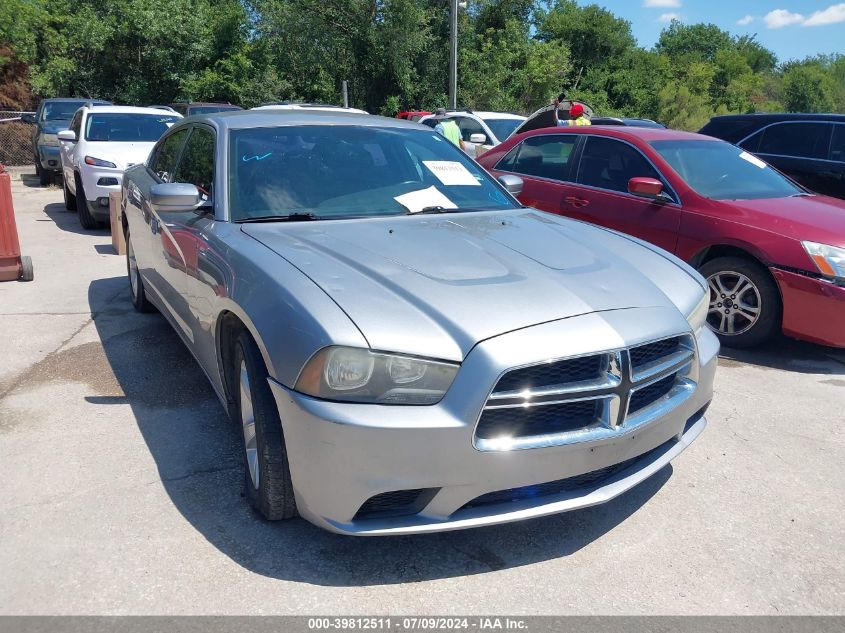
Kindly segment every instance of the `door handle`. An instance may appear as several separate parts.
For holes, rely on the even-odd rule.
[[[568,196],[563,199],[566,203],[576,208],[580,208],[588,205],[590,201],[578,198],[574,196]]]

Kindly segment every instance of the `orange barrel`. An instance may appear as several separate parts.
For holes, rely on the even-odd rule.
[[[21,256],[11,191],[11,177],[5,170],[4,166],[0,163],[0,281],[21,280],[30,282],[33,278],[33,271],[32,262],[29,257]]]

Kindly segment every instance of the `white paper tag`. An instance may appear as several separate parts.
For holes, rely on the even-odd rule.
[[[411,213],[417,213],[427,207],[438,206],[451,209],[458,207],[434,186],[429,187],[429,188],[415,191],[395,197],[394,199]]]
[[[480,186],[480,184],[467,168],[462,163],[455,161],[423,161],[423,163],[438,179],[443,184],[448,186],[455,185],[459,185]]]
[[[748,153],[743,151],[739,156],[741,158],[761,169],[766,168],[766,163],[758,158]]]

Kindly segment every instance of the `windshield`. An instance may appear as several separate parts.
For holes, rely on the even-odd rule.
[[[499,141],[505,141],[511,134],[523,121],[519,119],[485,119],[483,120],[495,135]]]
[[[188,108],[189,114],[193,115],[200,114],[206,114],[220,112],[240,110],[241,108],[229,105],[211,105],[209,106],[191,106]]]
[[[310,213],[318,219],[392,215],[435,209],[451,210],[510,209],[519,207],[478,165],[443,137],[432,131],[341,125],[241,129],[230,132],[229,169],[230,213],[233,220]]]
[[[112,113],[99,113],[90,115],[87,120],[85,132],[85,138],[89,141],[137,142],[155,142],[172,125],[181,118],[177,115],[159,114]]]
[[[650,143],[661,156],[693,190],[706,197],[717,200],[780,198],[805,192],[761,160],[737,147],[721,141],[685,141],[654,141]]]
[[[75,112],[87,102],[81,100],[70,102],[50,102],[43,105],[41,116],[41,120],[45,121],[62,120],[71,120]]]

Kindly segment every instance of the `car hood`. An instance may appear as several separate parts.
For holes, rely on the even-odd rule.
[[[658,249],[646,247],[606,230],[527,209],[517,211],[454,214],[438,216],[406,216],[375,219],[241,225],[243,231],[285,258],[321,287],[356,324],[372,348],[459,361],[481,340],[525,327],[592,312],[639,307],[674,306],[688,313],[704,292],[698,275]]]
[[[141,163],[146,160],[155,144],[155,142],[118,142],[96,143],[97,142],[88,144],[87,154],[100,159],[111,161],[120,169],[125,169],[133,165]]]
[[[845,200],[819,195],[804,196],[770,199],[724,201],[740,214],[744,224],[755,224],[781,235],[801,240],[808,240],[845,248]]]
[[[42,121],[40,124],[41,131],[45,133],[56,134],[61,131],[69,129],[70,120],[53,119],[55,120]]]

